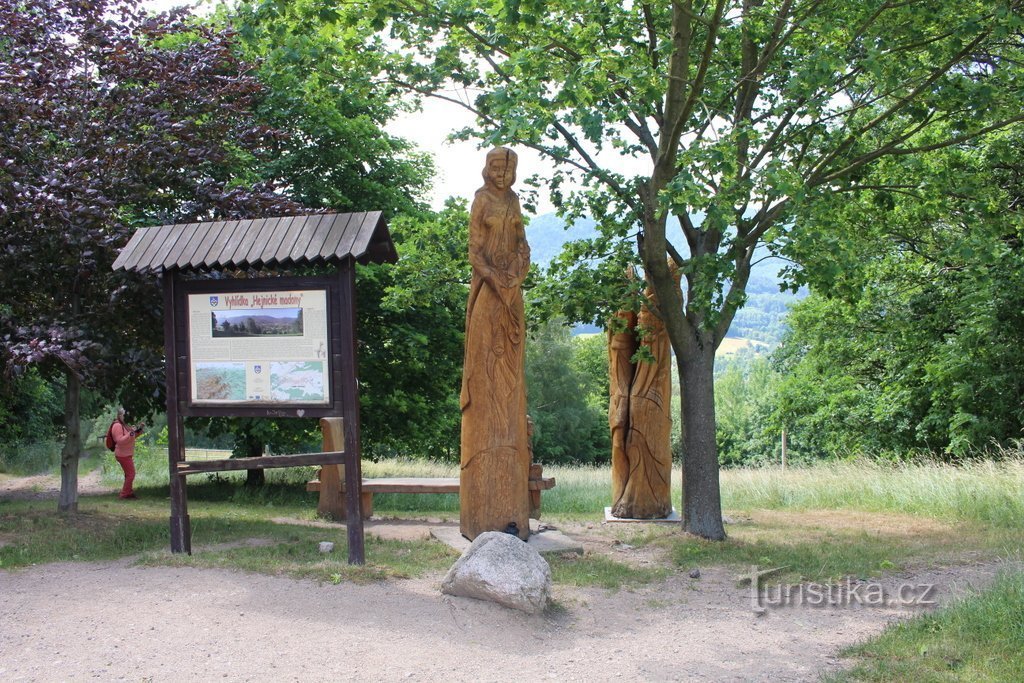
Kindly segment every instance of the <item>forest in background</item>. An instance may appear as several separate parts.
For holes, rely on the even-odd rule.
[[[155,31],[149,44],[120,34],[106,37],[129,46],[116,60],[93,44],[110,80],[102,87],[74,80],[74,60],[26,61],[17,68],[41,70],[72,66],[54,85],[46,108],[15,88],[4,90],[4,125],[18,134],[2,141],[0,252],[0,351],[5,369],[0,391],[0,456],[6,468],[52,465],[69,433],[66,398],[69,378],[81,378],[81,424],[102,426],[114,400],[153,416],[163,403],[159,301],[154,283],[108,272],[117,249],[138,226],[305,208],[345,211],[386,208],[401,262],[359,269],[360,364],[364,452],[369,459],[396,455],[453,461],[458,458],[458,402],[466,283],[466,205],[453,199],[442,211],[430,211],[422,197],[433,170],[429,159],[382,131],[403,106],[392,85],[369,78],[388,66],[384,45],[363,45],[363,35],[313,4],[243,2],[235,9],[221,8],[196,32],[187,18],[177,31]],[[782,429],[787,429],[793,461],[849,457],[961,459],[1020,438],[1024,417],[1021,219],[1022,135],[1009,127],[918,154],[890,158],[859,171],[856,186],[817,196],[791,218],[795,237],[779,241],[775,250],[801,268],[781,273],[788,294],[779,292],[778,261],[754,265],[731,335],[772,344],[772,353],[719,357],[715,387],[719,460],[726,465],[775,463]],[[550,463],[607,462],[607,377],[602,336],[573,336],[561,317],[580,291],[600,292],[573,275],[538,269],[529,285],[531,337],[527,369],[537,458]],[[224,445],[240,454],[297,449],[316,440],[311,426],[211,420],[188,426],[197,445]],[[171,70],[152,73],[140,67],[148,57],[183,45],[245,87],[222,91]],[[529,228],[536,261],[556,259],[561,244],[595,237],[560,230],[539,216]],[[139,79],[197,105],[202,109],[151,110],[131,99]],[[158,165],[125,165],[159,141]],[[115,336],[109,325],[127,310],[139,323]],[[240,123],[229,131],[211,128],[228,108]],[[222,141],[230,131],[251,146],[197,147]],[[194,176],[177,172],[202,151]],[[126,141],[118,149],[100,143],[113,134]],[[108,128],[77,125],[80,120],[106,121]],[[96,426],[81,441],[96,448]],[[18,76],[5,54],[5,79]],[[70,209],[88,217],[84,223],[66,218]],[[811,292],[797,304],[793,291]]]

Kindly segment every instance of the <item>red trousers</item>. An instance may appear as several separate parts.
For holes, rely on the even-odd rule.
[[[135,476],[135,469],[133,456],[115,457],[124,472],[124,484],[118,497],[124,498],[133,495],[133,484]]]

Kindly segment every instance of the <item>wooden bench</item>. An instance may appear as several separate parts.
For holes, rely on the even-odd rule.
[[[363,479],[360,498],[364,520],[373,514],[373,496],[377,493],[406,493],[415,494],[444,493],[459,493],[459,477],[449,478],[387,478]],[[337,519],[344,519],[344,477],[332,472],[331,479],[338,482],[339,490],[332,492],[322,490],[321,481],[323,474],[322,469],[320,478],[307,482],[306,491],[321,492],[321,502],[318,508],[318,512]],[[551,477],[543,478],[542,473],[542,465],[531,465],[528,487],[530,494],[530,518],[540,519],[541,499],[541,492],[555,487],[555,479]]]

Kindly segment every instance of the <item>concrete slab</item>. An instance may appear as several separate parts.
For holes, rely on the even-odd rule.
[[[615,517],[611,512],[611,507],[605,507],[605,522],[618,523],[681,523],[681,516],[674,508],[668,516],[664,518],[650,519],[641,519],[623,518]]]
[[[533,520],[531,520],[531,534],[527,543],[541,554],[559,554],[566,553],[583,554],[583,548],[582,544],[570,538],[560,531],[556,529],[547,528],[543,530],[534,530]],[[444,543],[460,552],[464,552],[470,545],[470,541],[461,535],[460,530],[456,527],[431,527],[430,532],[431,537]]]

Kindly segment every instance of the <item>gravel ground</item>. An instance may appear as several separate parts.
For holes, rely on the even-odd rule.
[[[656,585],[616,591],[555,587],[558,609],[544,616],[529,616],[489,603],[439,594],[441,575],[365,585],[337,585],[221,570],[136,566],[131,559],[99,563],[58,563],[0,572],[0,681],[92,680],[201,681],[437,680],[454,681],[561,680],[811,681],[845,664],[837,655],[843,647],[878,633],[889,623],[919,611],[922,607],[810,606],[769,607],[762,615],[752,609],[751,588],[737,585],[736,570],[706,566],[696,580],[683,571]],[[888,595],[897,595],[899,586],[936,585],[932,597],[943,603],[990,582],[1006,563],[974,563],[885,578],[881,583]],[[393,524],[403,537],[416,526],[406,521]],[[0,484],[1,497],[11,493],[9,480]],[[32,496],[46,489],[35,481]],[[378,522],[382,534],[391,525]]]

